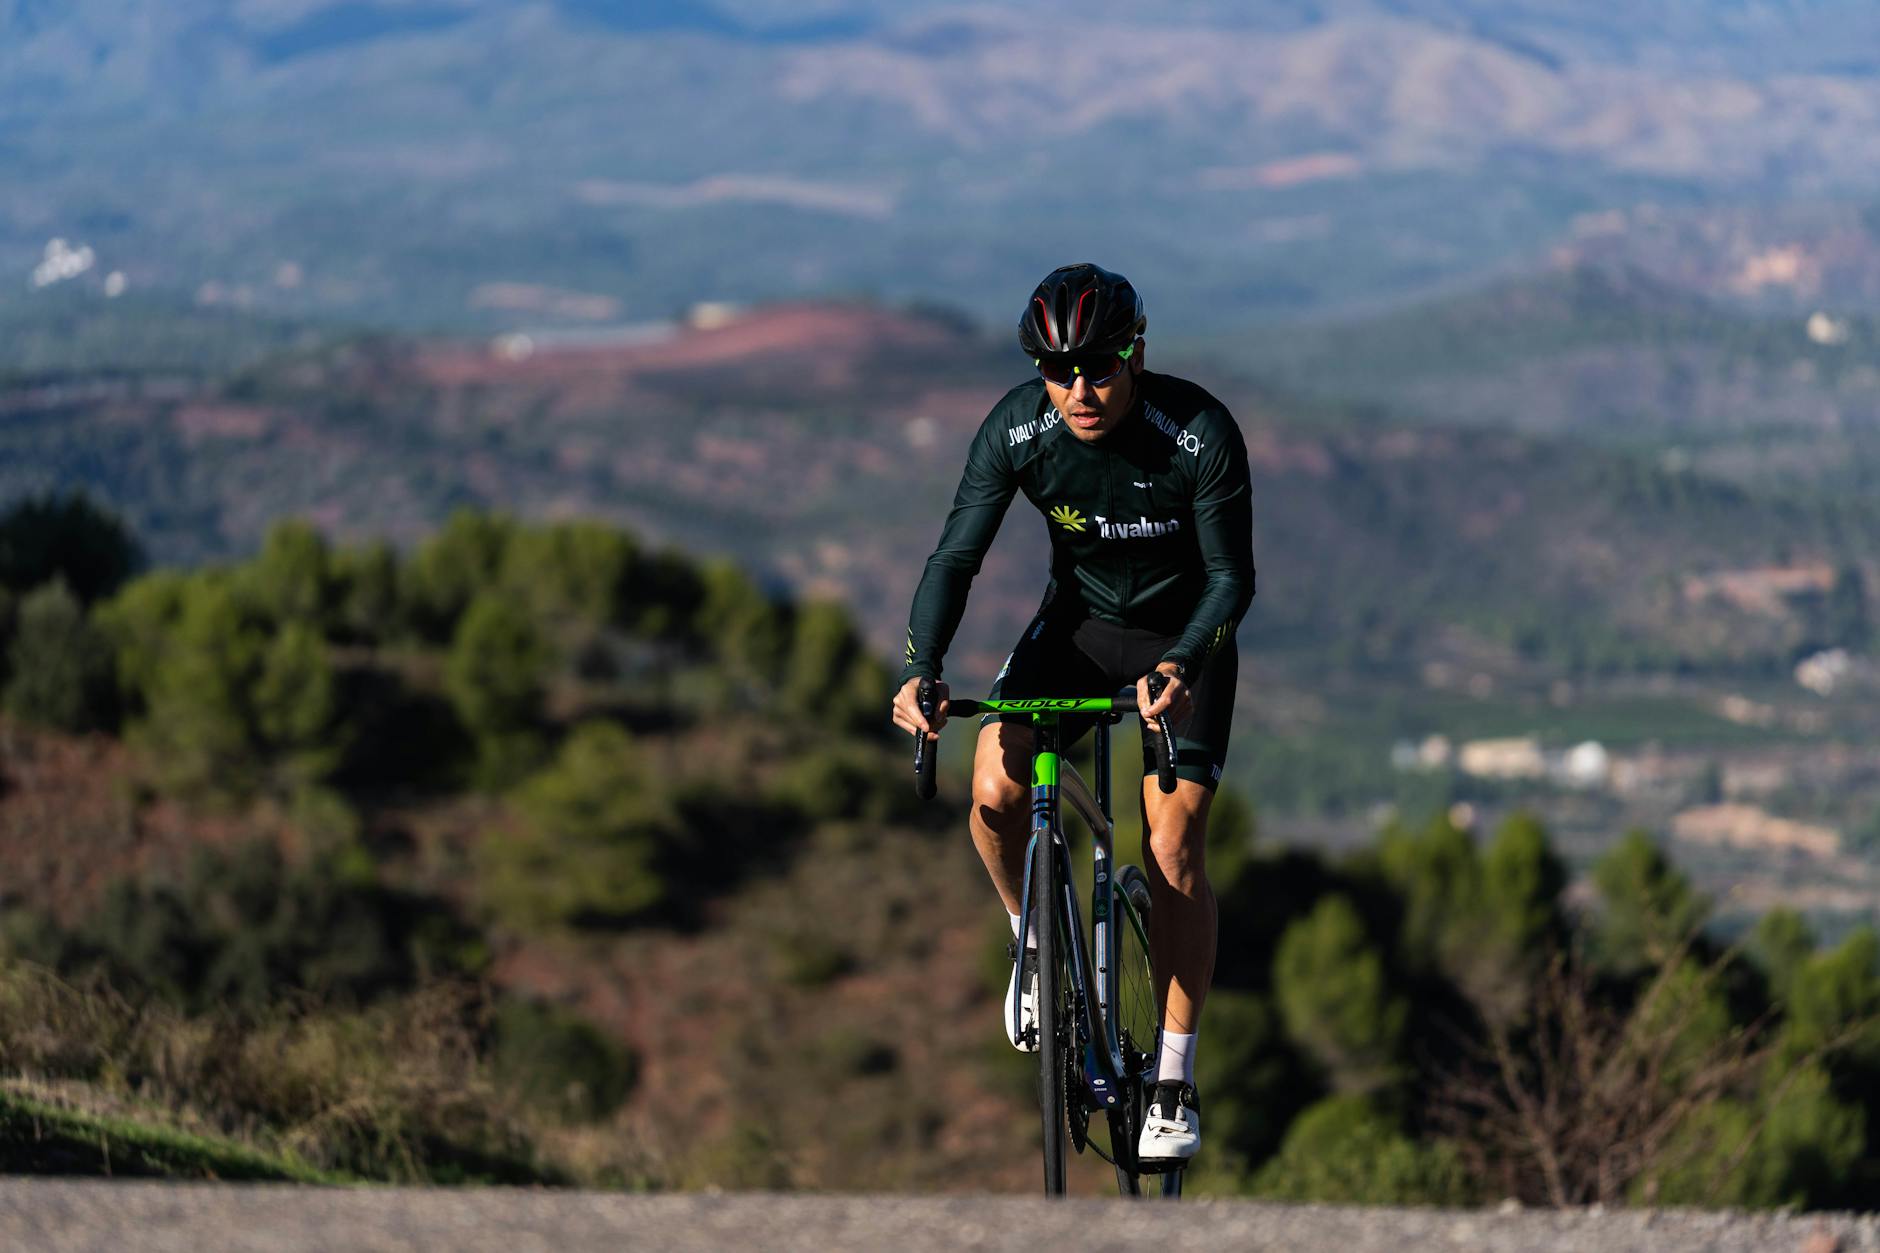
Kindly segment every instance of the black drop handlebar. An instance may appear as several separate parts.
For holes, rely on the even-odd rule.
[[[918,730],[914,732],[915,748],[915,792],[922,801],[929,800],[935,795],[935,765],[937,743],[930,744],[926,733]],[[917,704],[923,717],[930,722],[937,711],[935,684],[931,678],[921,678],[917,690]]]
[[[1164,794],[1174,793],[1176,781],[1176,754],[1172,732],[1165,717],[1158,731],[1151,734],[1151,745],[1156,764],[1158,788]],[[930,800],[935,794],[935,744],[929,741],[926,734],[918,731],[914,733],[915,747],[914,767],[916,795],[923,800]],[[934,680],[922,677],[917,688],[916,701],[923,718],[931,720],[937,711],[937,696]],[[1117,692],[1112,713],[1134,712],[1137,705],[1134,687]],[[965,699],[950,701],[952,715],[968,717],[980,711],[979,702]],[[1168,676],[1155,671],[1148,676],[1148,690],[1152,702],[1160,697],[1168,682]]]
[[[1159,721],[1159,729],[1151,738],[1157,769],[1158,788],[1164,794],[1174,793],[1176,782],[1176,751],[1173,737],[1167,718],[1163,717]],[[1152,703],[1159,699],[1169,680],[1168,676],[1158,672],[1153,672],[1147,676],[1147,687]]]

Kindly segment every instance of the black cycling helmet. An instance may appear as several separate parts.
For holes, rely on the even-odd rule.
[[[1036,288],[1019,323],[1020,347],[1033,358],[1090,352],[1121,351],[1146,330],[1147,320],[1142,300],[1126,278],[1089,262],[1054,269]]]

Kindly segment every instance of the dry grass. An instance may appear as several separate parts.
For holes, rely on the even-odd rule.
[[[597,1131],[578,1137],[494,1082],[483,1047],[490,1009],[486,990],[472,983],[439,983],[369,1009],[350,1011],[289,1006],[246,1018],[227,1013],[190,1017],[161,1004],[132,1005],[102,986],[75,987],[40,969],[10,961],[0,966],[0,1073],[68,1106],[94,1115],[151,1119],[182,1131],[218,1136],[328,1172],[392,1182],[625,1183],[640,1180],[629,1146]]]

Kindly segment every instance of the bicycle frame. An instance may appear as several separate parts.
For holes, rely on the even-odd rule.
[[[1041,838],[1054,843],[1062,889],[1049,915],[1063,924],[1077,1047],[1083,1055],[1083,1078],[1095,1108],[1112,1109],[1122,1098],[1121,1082],[1126,1074],[1116,1013],[1119,973],[1113,955],[1112,927],[1118,922],[1113,883],[1114,847],[1110,798],[1109,717],[1100,718],[1095,728],[1096,782],[1094,799],[1072,767],[1062,761],[1058,749],[1061,713],[1112,713],[1110,699],[1051,703],[1059,707],[1043,713],[1031,707],[1034,734],[1031,838],[1020,915],[1019,952],[1027,945],[1033,914],[1031,856]],[[1093,830],[1092,935],[1086,948],[1060,805],[1061,798],[1068,798]],[[1015,981],[1014,998],[1007,1006],[1011,1034],[1018,1035],[1020,1009]],[[1038,702],[981,702],[987,711],[1006,705],[1034,705]]]

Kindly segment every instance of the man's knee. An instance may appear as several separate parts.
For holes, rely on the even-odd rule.
[[[982,729],[975,753],[972,793],[975,808],[1007,816],[1029,809],[1030,740],[1028,732],[1018,727],[996,722]]]
[[[1198,786],[1183,780],[1174,796],[1156,798],[1146,803],[1149,832],[1146,842],[1149,856],[1163,876],[1179,891],[1194,892],[1206,883],[1205,854],[1207,816],[1211,796]]]
[[[976,768],[972,788],[973,803],[977,808],[1003,815],[1025,809],[1029,801],[1029,789],[997,765],[988,767],[982,763]]]
[[[1177,825],[1151,830],[1147,841],[1151,858],[1166,879],[1177,888],[1186,891],[1205,882],[1205,825],[1197,824],[1193,826]]]

